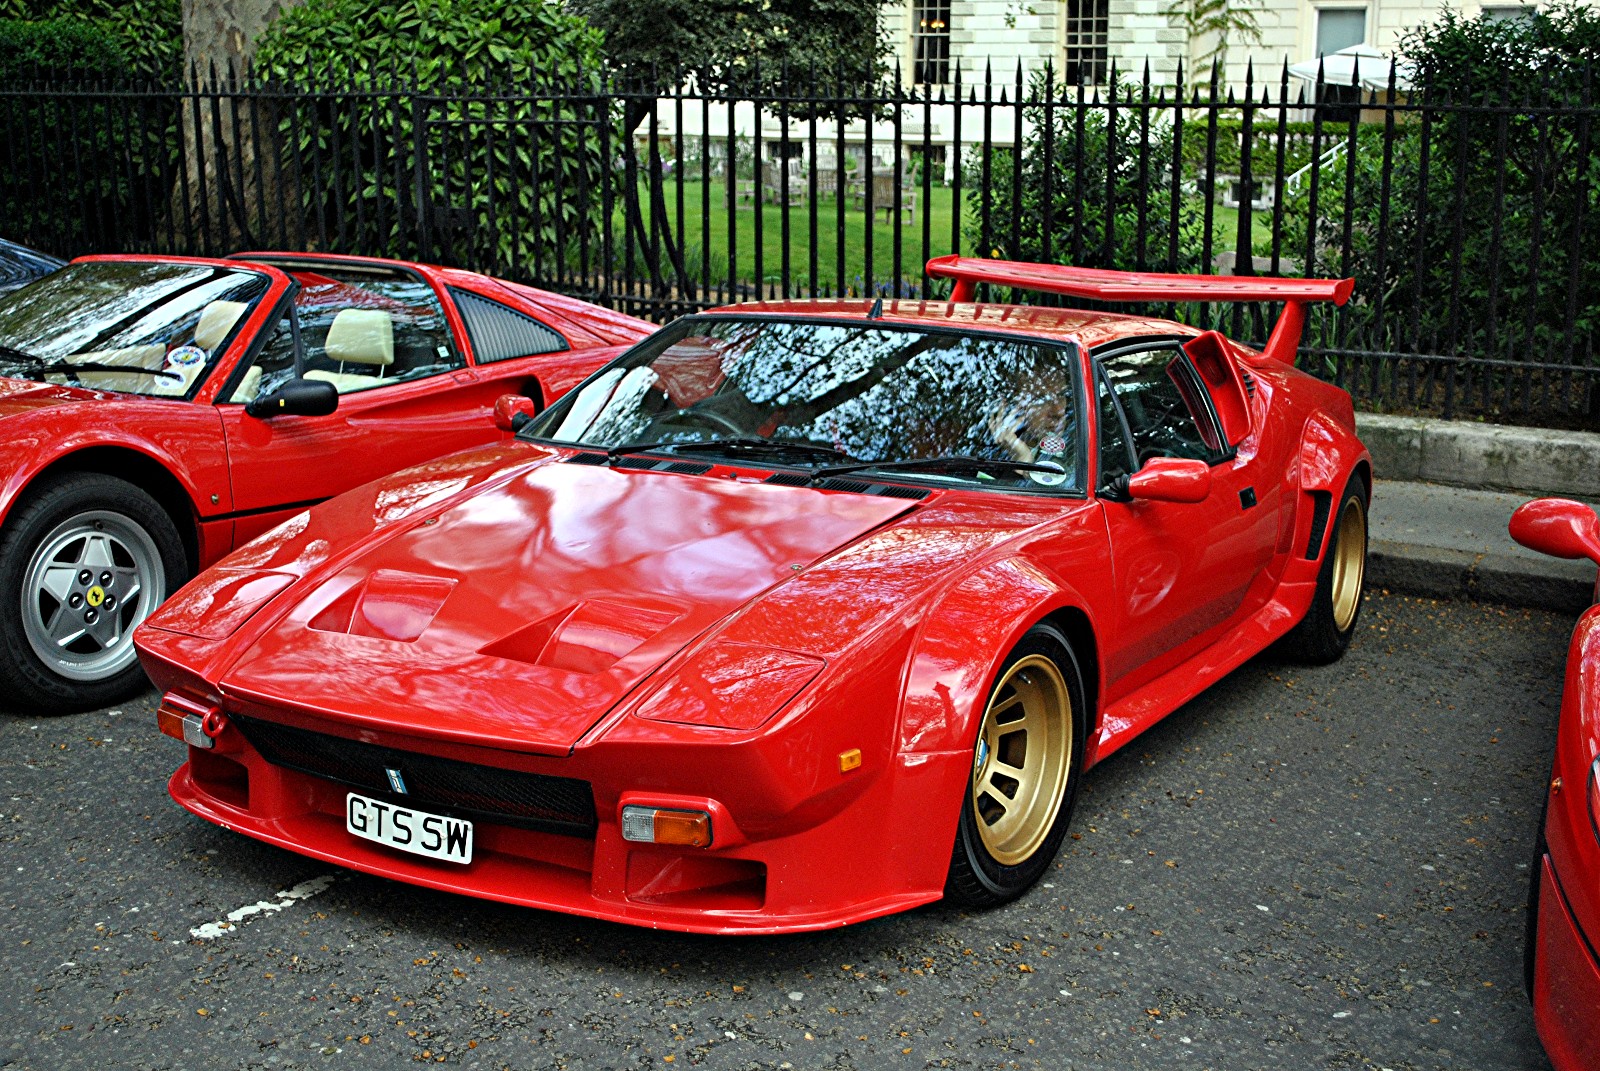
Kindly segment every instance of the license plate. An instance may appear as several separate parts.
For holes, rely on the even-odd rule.
[[[417,855],[462,864],[471,863],[474,827],[469,821],[421,812],[350,792],[347,797],[346,828],[352,835]]]

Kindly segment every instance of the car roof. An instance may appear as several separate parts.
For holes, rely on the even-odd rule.
[[[1063,342],[1077,342],[1090,349],[1123,339],[1144,336],[1190,336],[1200,333],[1197,328],[1168,320],[1092,310],[986,303],[957,303],[917,300],[893,300],[882,303],[881,320],[911,325],[955,327],[1023,334]],[[741,303],[707,310],[709,315],[739,315],[813,317],[847,320],[864,319],[873,309],[875,302],[864,300],[817,299]]]

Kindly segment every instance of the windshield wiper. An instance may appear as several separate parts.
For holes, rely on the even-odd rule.
[[[706,440],[641,442],[620,445],[606,450],[608,460],[629,454],[658,450],[671,453],[727,450],[731,452],[759,452],[773,454],[799,455],[809,458],[850,458],[849,453],[840,448],[797,441],[754,437],[730,437]]]
[[[24,362],[30,365],[39,365],[47,363],[47,359],[8,344],[0,343],[0,359]]]
[[[65,374],[71,377],[78,371],[148,375],[182,381],[183,377],[178,373],[163,369],[154,370],[136,366],[120,365],[98,362],[84,362],[80,363],[63,360],[48,361],[40,361],[35,367],[40,374]]]
[[[179,380],[183,378],[180,374],[164,369],[153,370],[137,366],[117,365],[101,362],[73,362],[62,359],[48,359],[6,344],[0,344],[0,361],[26,365],[35,375],[64,374],[71,376],[78,371],[147,375]]]
[[[811,471],[811,482],[834,476],[868,470],[897,471],[922,471],[943,472],[965,470],[980,474],[995,468],[1026,472],[1042,472],[1064,476],[1067,472],[1062,466],[1047,462],[1031,462],[982,458],[966,455],[946,455],[934,457],[858,463],[819,467]]]

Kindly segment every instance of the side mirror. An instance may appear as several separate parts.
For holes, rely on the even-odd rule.
[[[537,410],[533,400],[525,396],[513,394],[504,394],[497,399],[494,406],[493,421],[495,426],[502,431],[514,433],[518,431],[534,418]]]
[[[1530,549],[1556,557],[1571,559],[1587,558],[1600,564],[1600,520],[1589,506],[1575,501],[1556,498],[1544,498],[1525,503],[1513,513],[1508,526],[1511,537],[1518,543]]]
[[[251,416],[261,418],[289,415],[321,416],[333,413],[337,409],[338,395],[335,385],[329,381],[298,378],[286,382],[271,394],[254,400],[246,405],[245,412]]]
[[[1212,479],[1211,467],[1204,462],[1194,459],[1160,457],[1150,459],[1141,469],[1128,477],[1127,491],[1131,499],[1183,503],[1200,503],[1210,495]]]

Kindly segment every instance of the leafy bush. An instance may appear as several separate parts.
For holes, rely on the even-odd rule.
[[[1315,272],[1356,276],[1356,300],[1341,317],[1338,347],[1582,366],[1593,347],[1600,311],[1600,257],[1590,234],[1600,201],[1600,144],[1591,131],[1588,109],[1558,110],[1584,101],[1582,64],[1600,60],[1600,13],[1560,6],[1519,21],[1467,20],[1453,13],[1407,37],[1402,56],[1416,65],[1423,100],[1457,105],[1393,125],[1365,124],[1359,127],[1351,183],[1346,160],[1322,169],[1314,218],[1307,183],[1286,204],[1286,254],[1315,253]],[[1470,388],[1493,409],[1507,403],[1507,376],[1523,391],[1559,383],[1555,408],[1584,408],[1585,379],[1513,368],[1474,373]],[[1500,106],[1524,98],[1549,112]],[[1428,363],[1422,373],[1450,378],[1440,365]]]
[[[1180,210],[1194,195],[1178,188],[1179,213],[1174,217],[1174,139],[1170,115],[1152,116],[1146,137],[1140,112],[1119,108],[1113,121],[1105,106],[1064,102],[1047,109],[1040,102],[1023,109],[1024,134],[1020,182],[1014,172],[1016,155],[1010,150],[992,149],[986,172],[981,147],[971,150],[963,162],[963,183],[969,211],[964,229],[964,240],[983,255],[1130,270],[1200,271],[1203,238],[1197,212]],[[1035,84],[1033,100],[1042,101],[1041,85]],[[1013,187],[1020,187],[1021,201],[1014,201]],[[1193,127],[1185,126],[1185,139],[1193,136]]]
[[[610,172],[602,148],[616,123],[608,102],[598,98],[602,40],[600,33],[550,3],[506,4],[499,0],[405,0],[385,7],[360,0],[311,0],[284,13],[260,39],[255,70],[264,79],[302,92],[281,105],[277,128],[284,171],[321,244],[450,259],[536,279],[570,260],[595,227]],[[323,85],[359,91],[317,96]],[[414,239],[425,227],[432,239],[424,249]],[[404,216],[383,208],[404,205]]]
[[[0,0],[0,19],[48,23],[57,28],[46,35],[64,43],[78,38],[84,31],[112,42],[117,58],[115,65],[83,72],[53,67],[59,74],[88,74],[95,77],[165,80],[175,77],[181,69],[182,45],[181,0]],[[9,49],[0,49],[0,69],[7,63]],[[47,42],[40,47],[50,50],[55,47]],[[64,24],[70,24],[70,30],[58,29]],[[7,76],[0,70],[0,80]]]

